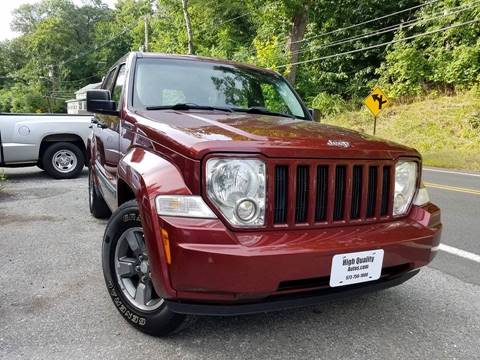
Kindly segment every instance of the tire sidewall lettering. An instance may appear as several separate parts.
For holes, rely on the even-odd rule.
[[[110,219],[103,239],[102,252],[102,263],[107,290],[113,302],[116,309],[128,323],[145,333],[156,336],[165,336],[181,330],[186,322],[187,316],[171,312],[166,306],[162,306],[152,311],[143,311],[132,306],[121,289],[121,285],[117,282],[117,275],[115,269],[114,258],[115,254],[114,250],[121,235],[128,228],[141,226],[141,220],[137,204],[133,199],[121,205],[112,215]]]
[[[112,281],[107,279],[107,286],[109,294],[112,298],[113,302],[120,312],[126,319],[135,324],[141,326],[146,326],[146,318],[140,316],[136,314],[127,308],[123,303],[118,294]]]
[[[141,224],[141,219],[139,214],[137,213],[131,212],[133,213],[130,213],[123,215],[122,220],[124,223],[133,222],[139,222],[137,223]]]
[[[128,307],[124,303],[116,289],[115,285],[111,279],[108,279],[106,282],[108,292],[112,299],[115,305],[118,309],[122,316],[130,322],[138,326],[145,326],[147,321],[146,318],[139,315],[134,312]],[[140,221],[140,215],[136,212],[131,212],[124,215],[121,219],[123,223],[129,223],[133,222],[136,226]],[[114,274],[109,275],[114,277]],[[111,243],[110,246],[114,246]]]

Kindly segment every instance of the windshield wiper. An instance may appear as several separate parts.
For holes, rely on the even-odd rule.
[[[261,107],[251,107],[247,108],[231,108],[231,110],[238,112],[242,112],[254,114],[261,114],[279,116],[286,117],[294,119],[296,119],[297,118],[292,115],[290,115],[285,113],[273,112]]]
[[[242,112],[254,114],[261,114],[277,116],[285,117],[293,119],[296,119],[296,117],[285,113],[273,112],[261,107],[237,108],[239,107],[220,107],[205,105],[199,105],[192,103],[176,103],[178,104],[171,105],[149,106],[145,108],[148,110],[168,110],[166,109],[175,110],[206,110],[215,111],[215,110],[227,112]]]
[[[172,105],[150,106],[146,107],[147,110],[164,110],[168,109],[175,110],[209,110],[214,111],[216,110],[228,112],[233,112],[233,110],[227,107],[219,107],[204,105],[199,105],[191,103],[179,103]]]

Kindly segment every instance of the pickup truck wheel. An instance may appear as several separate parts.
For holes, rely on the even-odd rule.
[[[81,150],[74,144],[66,142],[57,142],[59,143],[54,143],[47,148],[44,153],[42,159],[42,165],[47,173],[54,178],[59,179],[69,179],[77,177],[82,170],[85,164],[85,158]]]
[[[92,216],[98,219],[105,219],[110,217],[111,212],[103,197],[97,188],[94,179],[92,171],[93,171],[91,167],[89,169],[89,185],[88,189],[89,193],[89,206],[90,212]]]
[[[103,241],[102,254],[103,271],[108,292],[111,297],[116,308],[128,323],[145,333],[156,336],[164,336],[181,330],[186,323],[186,316],[173,313],[166,308],[164,301],[156,292],[153,286],[151,278],[148,252],[145,245],[144,234],[140,220],[136,201],[129,201],[120,206],[113,214],[108,223]]]

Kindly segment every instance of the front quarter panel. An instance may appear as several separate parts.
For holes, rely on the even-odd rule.
[[[158,216],[156,212],[155,199],[157,195],[164,194],[191,195],[191,190],[187,187],[179,169],[171,163],[163,158],[153,153],[142,148],[132,148],[124,157],[120,162],[118,168],[118,177],[130,187],[135,195],[136,200],[138,204],[142,225],[144,229],[145,239],[149,256],[153,282],[157,293],[164,298],[176,297],[176,293],[170,284],[168,269],[166,262],[164,250],[160,238],[160,225]]]

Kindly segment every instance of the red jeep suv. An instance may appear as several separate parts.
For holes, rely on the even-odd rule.
[[[234,315],[264,312],[314,304],[333,297],[381,289],[400,284],[413,276],[435,256],[441,233],[440,210],[431,203],[421,181],[421,156],[413,149],[341,128],[319,124],[287,81],[277,73],[243,64],[198,57],[140,53],[130,53],[115,64],[105,77],[101,89],[87,92],[87,108],[96,115],[92,121],[94,130],[89,142],[89,190],[90,212],[97,218],[110,217],[104,237],[102,250],[103,268],[108,291],[117,309],[129,323],[147,333],[162,336],[179,329],[189,315]]]

